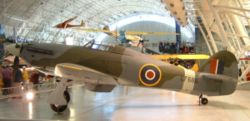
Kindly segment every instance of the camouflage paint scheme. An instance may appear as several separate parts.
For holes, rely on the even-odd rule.
[[[66,78],[83,80],[89,88],[94,91],[111,91],[117,84],[129,86],[151,87],[178,91],[198,95],[202,93],[208,95],[216,96],[217,95],[226,95],[234,92],[237,84],[237,63],[236,59],[232,53],[225,51],[219,52],[210,58],[216,58],[224,62],[224,75],[209,73],[209,59],[201,69],[204,72],[196,72],[158,60],[152,58],[148,55],[146,55],[128,48],[125,48],[117,45],[113,46],[100,46],[99,49],[93,49],[85,47],[75,46],[69,46],[57,44],[51,44],[33,43],[31,44],[25,44],[21,46],[20,56],[29,63],[34,66],[45,67],[49,66],[56,67],[55,74],[59,75]],[[11,49],[7,49],[11,53]]]

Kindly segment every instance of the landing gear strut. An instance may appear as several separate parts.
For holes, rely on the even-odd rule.
[[[67,104],[66,105],[62,105],[50,104],[51,109],[56,112],[59,113],[60,113],[66,110],[69,102],[70,100],[70,96],[68,91],[67,88],[64,92],[64,97],[67,102]]]
[[[67,105],[60,105],[50,104],[51,109],[56,112],[59,113],[60,113],[66,110],[67,109]]]
[[[70,81],[73,81],[69,79],[62,78],[61,80],[58,80],[58,82],[57,86],[53,92],[49,95],[48,101],[50,104],[51,109],[56,112],[58,113],[62,112],[66,110],[69,102],[70,100],[70,95],[68,91],[68,87],[70,83]]]
[[[68,104],[70,100],[70,95],[67,89],[64,91],[64,96],[67,102]]]
[[[202,104],[202,105],[206,105],[208,103],[208,99],[203,97],[203,94],[200,94],[199,99],[199,105]]]

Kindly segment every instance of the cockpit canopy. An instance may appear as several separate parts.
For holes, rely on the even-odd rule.
[[[89,42],[84,45],[84,47],[89,48],[94,50],[105,51],[119,54],[123,54],[124,52],[124,50],[125,48],[121,46],[113,44],[105,44],[107,45],[101,44],[96,44],[94,40],[93,40]]]

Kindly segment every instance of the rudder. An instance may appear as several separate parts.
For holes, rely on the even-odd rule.
[[[225,50],[217,53],[212,56],[201,66],[200,71],[201,72],[205,72],[209,73],[216,74],[226,75],[232,77],[236,79],[238,78],[238,65],[237,60],[234,54],[228,51],[225,51]]]

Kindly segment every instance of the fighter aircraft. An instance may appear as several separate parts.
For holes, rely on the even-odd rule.
[[[216,96],[232,94],[236,89],[238,73],[237,62],[235,55],[228,51],[222,51],[217,53],[209,58],[200,69],[200,72],[196,72],[155,59],[148,55],[117,45],[97,45],[95,49],[90,46],[70,46],[59,44],[30,43],[30,44],[25,43],[21,45],[12,44],[6,47],[6,53],[12,54],[20,57],[30,64],[37,67],[55,67],[54,74],[62,79],[57,87],[50,95],[48,100],[52,109],[56,112],[63,112],[67,107],[68,103],[70,100],[70,96],[67,90],[67,86],[70,82],[67,80],[79,80],[85,83],[86,88],[92,91],[99,92],[110,92],[118,85],[165,89],[187,93],[195,95],[199,95],[199,103],[206,105],[208,103],[208,99],[204,97],[204,95],[211,96]]]
[[[84,27],[85,25],[85,24],[82,20],[81,23],[79,25],[75,25],[69,24],[69,23],[77,18],[77,16],[74,17],[69,19],[65,21],[54,26],[56,28],[62,29],[76,27]]]

